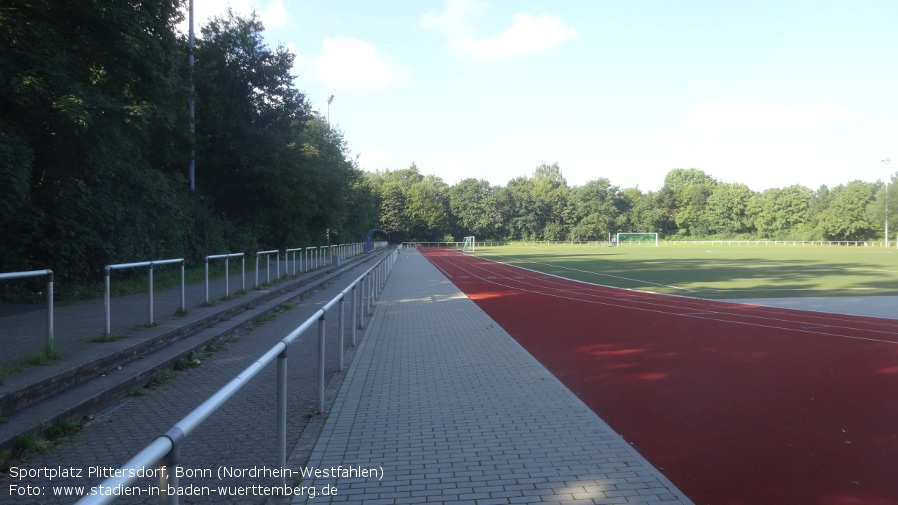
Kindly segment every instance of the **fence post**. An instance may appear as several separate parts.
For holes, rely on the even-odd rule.
[[[326,313],[324,311],[318,321],[318,409],[319,413],[324,413],[325,404],[324,400],[325,380],[325,331]]]
[[[108,337],[111,332],[111,318],[110,314],[111,310],[110,303],[111,299],[110,294],[110,269],[107,265],[104,270],[104,297],[105,319],[105,324],[104,335]]]
[[[153,265],[151,262],[148,267],[148,324],[152,325],[154,321],[153,291]]]
[[[287,451],[287,352],[286,348],[277,356],[277,459],[278,467],[282,469],[286,467]],[[286,486],[285,476],[282,471],[278,478],[278,486]]]
[[[352,319],[351,323],[352,327],[351,333],[352,337],[352,346],[355,347],[356,345],[357,321],[356,315],[357,307],[356,299],[357,295],[357,287],[358,281],[352,285],[352,304],[351,309],[352,315]]]
[[[339,326],[338,349],[338,370],[342,372],[344,368],[344,316],[345,294],[342,294],[339,302]]]
[[[48,270],[47,291],[47,307],[48,311],[47,328],[47,345],[48,351],[52,350],[55,346],[54,325],[54,273],[50,270]]]
[[[163,435],[171,440],[172,447],[168,454],[159,461],[160,476],[159,477],[160,504],[178,505],[179,501],[178,493],[179,487],[179,478],[176,472],[172,471],[172,467],[178,466],[180,459],[180,446],[186,436],[182,430],[176,427],[173,427]],[[168,492],[173,490],[173,494]]]
[[[182,312],[186,312],[186,298],[185,275],[185,265],[186,261],[182,259],[180,264],[181,282],[181,308],[180,306]]]
[[[209,257],[207,256],[204,260],[204,273],[205,295],[205,300],[206,304],[209,304]]]

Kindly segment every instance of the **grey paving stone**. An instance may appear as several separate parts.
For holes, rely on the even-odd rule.
[[[293,503],[372,503],[374,499],[415,499],[428,503],[565,503],[658,503],[661,496],[675,498],[671,503],[692,503],[638,454],[415,250],[404,250],[400,256],[317,443],[306,465],[311,468],[362,465],[383,467],[383,479],[315,478],[303,485],[337,487],[338,497],[297,498]]]

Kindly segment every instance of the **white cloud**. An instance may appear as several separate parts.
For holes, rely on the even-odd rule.
[[[484,10],[485,5],[472,0],[446,0],[446,9],[443,13],[435,12],[426,14],[421,17],[421,25],[426,28],[433,28],[443,33],[449,38],[467,36],[470,29],[468,18],[472,15],[480,13]]]
[[[266,28],[285,27],[290,18],[282,0],[274,0],[264,3],[257,0],[230,0],[226,1],[216,0],[194,0],[194,28],[197,34],[202,26],[206,25],[212,17],[226,17],[229,6],[238,16],[247,17],[255,10],[258,17]],[[184,20],[177,28],[183,33],[188,33],[189,25],[188,12],[185,4]]]
[[[686,124],[696,132],[707,133],[746,132],[779,129],[804,129],[833,124],[855,123],[861,118],[850,109],[840,108],[829,102],[825,102],[807,106],[798,104],[789,106],[778,103],[769,104],[751,100],[723,100],[718,101],[694,103]]]
[[[560,18],[544,15],[534,16],[524,13],[513,15],[513,25],[496,36],[478,39],[470,36],[471,28],[467,18],[483,9],[483,5],[467,0],[447,0],[444,13],[430,13],[421,17],[422,26],[440,31],[447,37],[450,49],[463,56],[479,60],[493,60],[512,55],[530,54],[545,51],[575,37],[577,33],[575,29],[566,25]]]
[[[263,23],[266,28],[278,28],[286,26],[289,20],[289,16],[285,6],[282,0],[276,0],[267,4],[259,13],[259,15]]]
[[[385,152],[379,149],[373,148],[364,148],[359,153],[359,164],[363,169],[371,171],[376,170],[381,170],[386,168],[387,160],[387,156]]]
[[[341,38],[330,38],[323,41],[322,55],[311,62],[311,68],[315,75],[314,78],[332,87],[347,89],[382,89],[404,85],[410,80],[410,72],[406,66],[378,53],[373,44],[355,39]]]

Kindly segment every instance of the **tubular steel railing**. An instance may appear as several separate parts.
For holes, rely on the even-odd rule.
[[[267,251],[260,251],[256,253],[256,264],[255,287],[258,288],[259,284],[259,258],[264,255],[266,258],[266,270],[267,278],[266,283],[270,283],[270,258],[272,254],[276,255],[277,278],[280,279],[280,267],[279,250],[269,250]]]
[[[285,260],[289,261],[287,262],[287,273],[290,274],[290,267],[291,261],[293,266],[293,271],[292,275],[296,276],[298,273],[302,272],[301,264],[302,260],[302,255],[303,247],[297,248],[287,248],[285,251]],[[299,252],[300,254],[299,267],[297,264],[296,253]],[[292,252],[292,260],[290,260],[291,254]]]
[[[47,308],[47,330],[46,347],[48,351],[55,347],[54,338],[54,275],[53,271],[49,269],[44,270],[26,271],[4,273],[0,273],[0,280],[9,280],[36,277],[47,276],[46,292]]]
[[[339,304],[341,323],[343,319],[342,311],[347,293],[353,297],[353,311],[355,312],[355,295],[356,291],[363,297],[360,311],[362,326],[375,298],[383,288],[398,256],[396,249],[367,270],[338,295],[315,313],[224,386],[133,457],[115,472],[113,476],[103,481],[96,489],[125,489],[140,477],[148,474],[158,476],[159,482],[160,503],[178,504],[179,485],[177,472],[171,471],[170,467],[179,465],[180,449],[185,439],[265,367],[273,361],[277,361],[277,414],[276,432],[277,443],[276,466],[286,470],[287,446],[287,353],[290,344],[318,322],[318,411],[324,414],[325,364],[325,322],[329,311]],[[94,505],[112,503],[119,495],[98,493],[79,499],[77,505]],[[280,472],[276,486],[286,490],[286,472]],[[342,370],[342,340],[344,327],[340,324],[340,367]],[[356,328],[352,328],[354,344]]]
[[[225,297],[230,297],[229,280],[230,276],[229,259],[233,257],[241,257],[241,268],[242,288],[245,292],[246,287],[245,270],[245,253],[232,253],[230,254],[210,255],[205,257],[204,266],[205,264],[205,302],[210,304],[209,283],[209,266],[210,260],[219,259],[225,259]]]
[[[111,283],[110,276],[112,270],[147,267],[148,279],[148,324],[154,324],[153,280],[153,268],[157,265],[180,264],[181,282],[181,304],[180,309],[184,312],[186,309],[184,258],[160,260],[142,262],[107,265],[104,270],[104,296],[105,318],[105,330],[104,335],[109,336],[111,332],[111,302],[110,287]]]

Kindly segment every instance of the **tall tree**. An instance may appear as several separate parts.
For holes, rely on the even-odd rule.
[[[467,178],[449,188],[449,207],[452,215],[456,218],[460,236],[473,235],[484,238],[497,238],[498,228],[496,202],[494,192],[488,181],[481,179]]]
[[[670,171],[665,178],[664,189],[668,190],[673,197],[674,209],[674,220],[681,234],[693,236],[701,236],[708,233],[707,224],[702,218],[708,198],[717,182],[709,175],[699,169],[691,168],[687,169],[677,168]]]
[[[617,187],[612,186],[606,177],[587,182],[584,186],[578,186],[571,189],[568,210],[566,220],[570,226],[570,240],[583,240],[588,241],[605,240],[612,231],[617,231],[617,224],[621,214],[619,207],[621,198]]]
[[[868,210],[870,203],[874,200],[875,184],[858,181],[854,181],[844,186],[840,186],[834,189],[831,203],[827,209],[821,214],[819,226],[825,238],[831,240],[863,240],[875,238],[877,226],[872,220]]]
[[[759,238],[784,239],[795,238],[810,230],[810,207],[814,197],[813,190],[800,185],[794,185],[786,188],[773,188],[766,190],[755,197],[750,206],[751,212]]]
[[[186,106],[185,55],[173,30],[180,17],[178,0],[125,0],[114,2],[32,0],[7,0],[0,10],[0,34],[5,44],[0,59],[0,179],[9,190],[0,213],[6,225],[6,243],[0,252],[0,268],[51,267],[65,277],[94,277],[105,263],[183,252],[182,237],[189,218],[180,202],[181,172],[186,165]]]
[[[197,94],[197,186],[212,196],[216,206],[232,221],[254,227],[256,236],[266,236],[277,228],[270,218],[273,213],[270,206],[289,205],[291,222],[306,224],[316,214],[315,203],[325,182],[315,177],[327,172],[320,167],[329,163],[335,155],[320,140],[328,133],[326,127],[308,123],[313,120],[304,96],[295,89],[291,72],[294,55],[281,46],[273,50],[263,42],[263,25],[254,13],[248,18],[241,18],[229,9],[227,16],[215,18],[202,28],[197,42],[195,79]],[[327,224],[320,222],[315,223],[322,232]]]
[[[709,234],[720,236],[731,236],[748,234],[754,231],[754,223],[749,213],[750,203],[754,194],[747,185],[734,183],[719,183],[713,186],[704,211],[702,219],[705,223]]]

